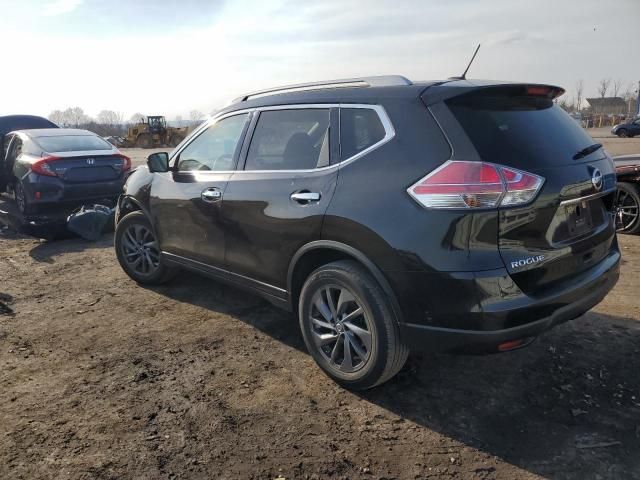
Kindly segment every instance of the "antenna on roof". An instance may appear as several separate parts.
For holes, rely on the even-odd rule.
[[[469,63],[463,73],[460,77],[452,77],[452,79],[466,80],[466,75],[478,52],[480,48],[481,44],[478,44],[478,45]]]

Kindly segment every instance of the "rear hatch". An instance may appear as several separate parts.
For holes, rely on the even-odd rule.
[[[612,213],[614,202],[616,179],[613,162],[602,148],[597,148],[596,143],[579,124],[553,103],[552,97],[559,91],[551,87],[514,85],[506,87],[486,88],[449,99],[447,105],[467,134],[483,161],[515,168],[538,175],[544,179],[543,186],[533,202],[523,207],[501,208],[499,212],[498,245],[501,257],[515,282],[526,293],[540,293],[572,278],[596,264],[608,255],[615,240],[615,227]]]

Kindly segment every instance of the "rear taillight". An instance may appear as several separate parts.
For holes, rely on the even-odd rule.
[[[35,162],[31,165],[31,170],[35,173],[42,175],[48,176],[52,176],[54,177],[58,175],[53,171],[50,165],[50,163],[56,160],[59,160],[60,157],[48,156],[40,159]]]
[[[129,171],[131,168],[131,159],[128,157],[122,154],[116,154],[115,156],[122,158],[123,162],[122,169],[123,173],[125,171]]]
[[[526,172],[508,167],[483,162],[463,161],[448,161],[412,186],[407,190],[410,195],[423,206],[430,208],[448,208],[457,209],[480,208],[488,208],[500,206],[514,206],[526,204],[535,198],[544,181],[542,177]]]
[[[526,95],[531,96],[545,97],[551,99],[553,99],[558,97],[565,93],[565,90],[558,87],[547,86],[539,85],[535,85],[526,87]]]

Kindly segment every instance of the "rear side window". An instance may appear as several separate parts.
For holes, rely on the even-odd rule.
[[[329,165],[329,135],[330,109],[292,109],[287,110],[261,111],[250,145],[244,170],[289,170],[312,169]]]
[[[364,108],[340,108],[340,141],[341,159],[345,160],[361,152],[382,140],[385,136],[385,129],[376,111],[372,109]]]
[[[549,99],[539,97],[490,94],[478,94],[456,97],[446,103],[469,137],[483,161],[528,168],[552,166],[574,161],[573,156],[580,150],[594,143],[593,139],[585,132],[579,124]],[[588,157],[595,158],[602,156],[603,151],[599,150]]]
[[[85,151],[102,150],[110,150],[114,147],[108,142],[99,137],[92,135],[60,135],[58,136],[43,136],[35,137],[35,142],[42,147],[45,152],[53,153],[58,152]]]

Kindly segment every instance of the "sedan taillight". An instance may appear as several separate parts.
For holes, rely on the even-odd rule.
[[[123,172],[128,171],[131,169],[131,159],[128,157],[120,153],[114,155],[121,158],[122,158],[123,162],[122,169]]]
[[[536,175],[509,167],[484,162],[464,161],[448,161],[410,187],[407,191],[417,202],[428,208],[451,209],[488,208],[500,206],[516,206],[526,204],[535,198],[545,179]]]
[[[52,156],[48,156],[40,159],[35,162],[31,165],[31,170],[35,173],[46,176],[50,176],[54,177],[58,175],[53,171],[49,163],[59,159],[59,157]]]

